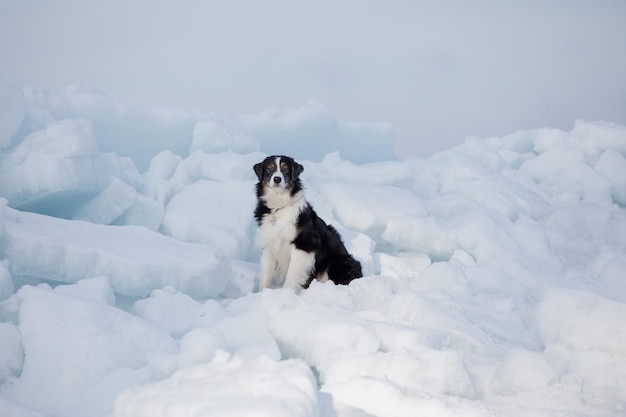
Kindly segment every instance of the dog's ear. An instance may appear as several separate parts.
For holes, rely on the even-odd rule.
[[[301,173],[303,172],[304,168],[302,165],[296,162],[294,162],[294,168],[292,172],[292,176],[294,180],[295,179],[298,178]]]
[[[263,177],[263,164],[262,162],[254,165],[254,170],[257,176],[259,181],[261,181]]]

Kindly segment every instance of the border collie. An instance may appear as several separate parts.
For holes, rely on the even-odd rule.
[[[329,279],[337,284],[347,284],[354,279],[362,277],[361,265],[347,251],[337,230],[320,219],[313,209],[305,199],[302,185],[299,176],[303,171],[303,166],[286,156],[270,156],[253,167],[259,181],[256,185],[257,206],[254,214],[259,227],[259,241],[262,251],[260,266],[260,291],[269,287],[276,276],[283,281],[283,286],[297,290],[308,287],[313,279],[324,281]]]

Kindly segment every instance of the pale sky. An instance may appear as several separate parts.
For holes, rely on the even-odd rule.
[[[326,105],[340,121],[389,122],[395,130],[395,150],[399,157],[410,155],[426,156],[458,144],[467,136],[501,136],[522,129],[552,127],[570,130],[576,118],[626,123],[626,0],[437,1],[363,0],[331,1],[266,0],[168,1],[0,0],[0,76],[14,77],[31,86],[55,90],[74,83],[88,84],[129,104],[147,105],[158,104],[203,112],[217,111],[232,115],[256,113],[268,107],[298,107],[312,99]]]

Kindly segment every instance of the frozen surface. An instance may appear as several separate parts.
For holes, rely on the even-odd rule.
[[[150,385],[134,388],[122,394],[116,404],[115,415],[123,417],[152,417],[182,415],[191,417],[228,416],[289,417],[293,416],[312,417],[320,416],[319,395],[314,376],[306,363],[300,360],[275,361],[266,357],[250,360],[234,357],[225,352],[221,351],[216,353],[215,358],[208,363],[186,368],[177,372],[167,379]],[[241,393],[246,393],[244,399]]]
[[[170,286],[202,296],[214,296],[220,294],[226,285],[224,259],[218,259],[207,246],[179,241],[138,226],[124,226],[116,227],[100,225],[82,221],[71,221],[7,209],[7,221],[3,236],[3,251],[8,261],[8,267],[16,282],[34,278],[38,279],[74,283],[88,277],[104,275],[110,278],[112,287],[117,293],[132,296],[147,295],[154,289]]]
[[[626,413],[626,127],[608,123],[579,121],[570,132],[551,129],[517,132],[501,138],[467,139],[464,144],[430,158],[394,161],[387,157],[387,127],[345,124],[316,102],[297,109],[270,109],[253,116],[191,115],[160,109],[139,111],[86,88],[72,87],[58,95],[2,85],[0,106],[7,110],[0,145],[0,415],[40,417],[240,416],[472,416],[619,417]],[[302,162],[307,196],[321,216],[338,228],[349,250],[363,263],[366,276],[346,286],[315,282],[300,294],[278,288],[257,293],[259,251],[255,244],[253,164],[273,153],[293,153]],[[130,140],[130,134],[156,133],[152,141]]]

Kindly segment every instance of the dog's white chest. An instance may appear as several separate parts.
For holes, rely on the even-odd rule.
[[[277,210],[275,210],[265,215],[259,230],[259,238],[260,246],[264,249],[268,249],[275,253],[284,249],[284,247],[290,245],[296,237],[296,222],[301,209],[292,206],[288,206]]]
[[[300,212],[300,208],[296,206],[288,206],[274,211],[264,216],[259,232],[259,242],[262,249],[270,254],[275,263],[275,273],[280,277],[284,279],[291,263],[291,258],[293,243],[297,233],[296,223]]]

